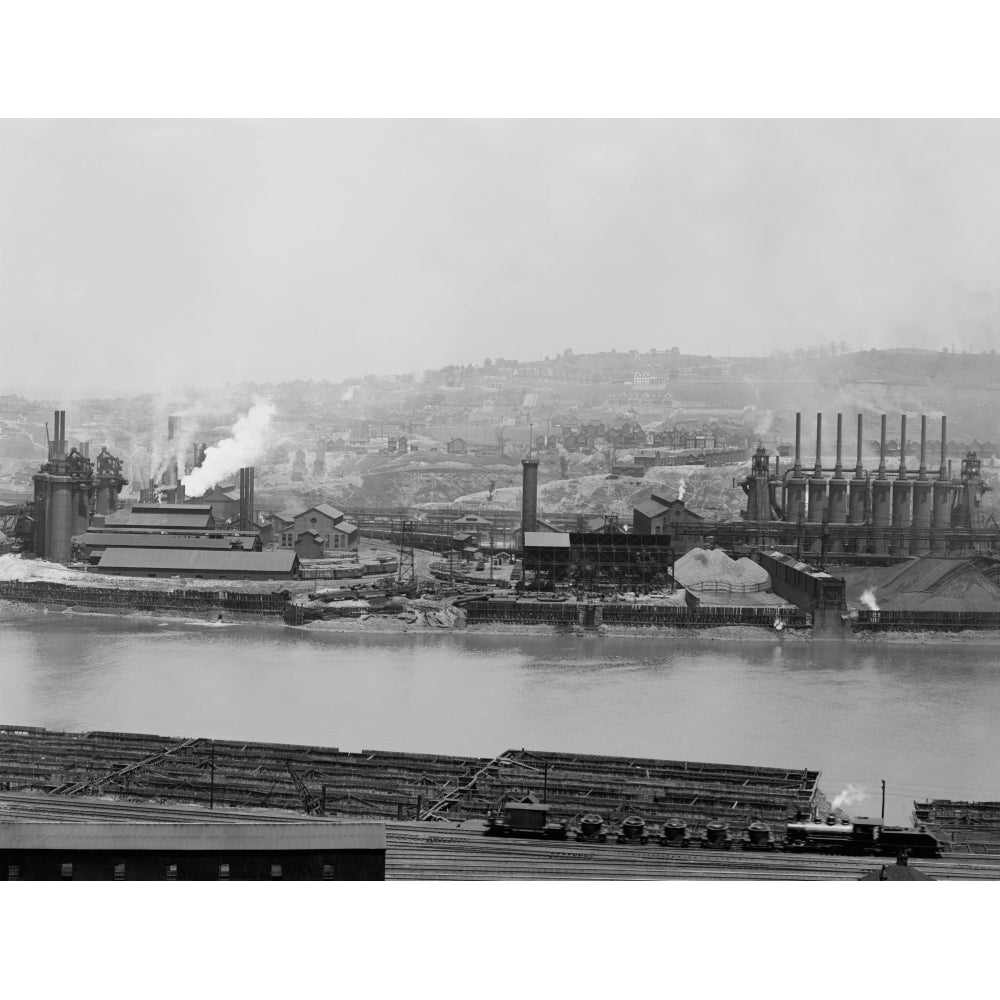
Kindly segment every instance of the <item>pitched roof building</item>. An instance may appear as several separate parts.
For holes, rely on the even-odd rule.
[[[97,568],[98,572],[123,576],[171,577],[175,576],[205,579],[290,579],[299,572],[299,557],[291,551],[248,552],[233,550],[204,551],[169,549],[164,550],[109,548],[101,556]]]

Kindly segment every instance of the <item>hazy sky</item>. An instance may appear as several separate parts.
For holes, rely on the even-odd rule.
[[[7,121],[0,124],[0,391],[60,397],[201,385],[414,370],[499,356],[528,359],[560,352],[679,346],[723,355],[835,340],[853,345],[992,346],[1000,317],[1000,126],[997,122],[843,121]]]

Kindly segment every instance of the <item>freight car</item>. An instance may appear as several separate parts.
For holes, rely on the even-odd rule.
[[[742,850],[748,850],[763,851],[774,850],[776,843],[769,825],[761,821],[753,821],[745,829],[742,836]]]
[[[808,822],[788,823],[783,848],[789,851],[811,851],[819,853],[856,855],[866,854],[896,856],[903,850],[913,857],[941,858],[941,845],[935,836],[924,829],[886,825],[882,819],[870,818],[856,818],[850,823],[838,823],[831,815],[824,823]]]
[[[635,815],[630,815],[622,821],[617,838],[618,844],[635,844],[644,845],[648,843],[650,838],[646,831],[646,823],[642,817]]]
[[[580,821],[580,827],[575,833],[576,840],[580,842],[607,843],[607,829],[602,817],[597,814],[592,813],[584,815]]]
[[[670,847],[680,847],[687,848],[691,842],[691,835],[687,824],[682,820],[674,818],[666,821],[663,825],[658,842],[661,846]]]
[[[504,804],[500,815],[489,815],[486,835],[509,837],[533,837],[547,839],[566,840],[568,835],[567,823],[563,821],[549,821],[548,816],[548,805],[530,802]]]

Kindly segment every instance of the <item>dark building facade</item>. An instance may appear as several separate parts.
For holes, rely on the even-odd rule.
[[[385,876],[385,829],[382,823],[323,820],[295,822],[163,822],[159,823],[109,822],[11,822],[0,824],[0,877],[9,880],[121,880],[130,881],[179,880],[383,880]]]

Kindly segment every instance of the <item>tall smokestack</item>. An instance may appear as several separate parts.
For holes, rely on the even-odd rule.
[[[814,470],[814,477],[822,477],[821,443],[822,435],[822,414],[817,412],[816,419],[816,458]]]
[[[247,510],[247,523],[246,530],[253,530],[255,527],[255,471],[254,467],[248,467],[247,474],[248,497]]]
[[[886,478],[886,466],[885,462],[886,456],[886,437],[887,417],[884,413],[881,417],[881,431],[880,454],[880,460],[878,470],[878,478],[882,479]]]
[[[523,470],[522,491],[522,531],[525,535],[529,532],[534,532],[537,528],[537,490],[538,460],[532,459],[522,459]]]
[[[906,451],[906,429],[907,419],[905,413],[901,417],[900,455],[898,471],[898,478],[905,479],[906,475],[905,457]]]
[[[920,461],[918,473],[919,480],[927,480],[926,455],[926,415],[921,415],[921,434],[920,457]]]
[[[860,412],[858,415],[857,438],[857,459],[855,473],[855,479],[863,479],[864,472],[862,456],[863,446],[863,416]]]
[[[793,476],[797,478],[801,476],[801,412],[796,412],[796,419],[795,444],[795,455],[793,471]]]
[[[946,461],[947,441],[946,422],[947,418],[943,414],[941,424],[941,453],[940,460],[939,479],[943,480],[947,478],[947,465]]]
[[[843,478],[842,458],[842,413],[837,413],[836,456],[834,478],[840,479]]]

